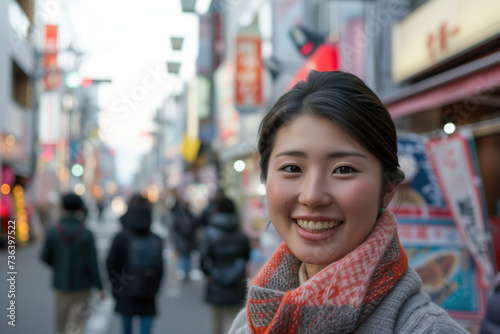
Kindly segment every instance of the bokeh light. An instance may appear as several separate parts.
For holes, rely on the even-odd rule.
[[[117,197],[114,197],[111,203],[111,208],[114,213],[118,215],[122,215],[126,212],[127,208],[127,205],[123,197],[119,196],[115,196]]]
[[[2,184],[2,185],[0,189],[1,193],[6,195],[7,194],[10,192],[10,186],[7,184]]]
[[[233,166],[234,170],[238,172],[243,172],[241,171],[245,170],[246,166],[245,162],[242,160],[238,160],[236,161],[235,161]]]
[[[450,122],[451,123],[446,123],[443,128],[443,129],[446,134],[450,134],[454,133],[456,129],[456,125],[455,124]]]
[[[86,190],[84,185],[80,183],[79,183],[74,186],[74,192],[78,195],[82,195],[84,194]]]
[[[16,140],[14,136],[13,135],[9,135],[7,136],[5,141],[7,145],[11,146],[15,144]]]
[[[71,173],[76,177],[79,177],[83,175],[84,171],[84,170],[83,166],[79,164],[74,164],[71,169]]]

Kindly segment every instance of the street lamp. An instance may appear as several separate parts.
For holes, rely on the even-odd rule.
[[[167,62],[167,69],[169,73],[174,74],[178,74],[180,70],[181,63],[177,62]]]
[[[196,0],[181,0],[181,4],[183,12],[194,13],[195,11],[196,4]]]
[[[172,49],[176,51],[180,51],[182,48],[184,38],[182,37],[172,37],[170,38],[171,42]]]

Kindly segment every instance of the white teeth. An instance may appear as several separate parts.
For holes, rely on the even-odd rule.
[[[298,219],[297,222],[299,226],[303,229],[314,233],[323,232],[326,230],[331,229],[340,225],[344,222],[342,221],[312,221],[302,220]]]

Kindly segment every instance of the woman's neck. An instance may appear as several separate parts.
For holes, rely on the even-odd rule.
[[[311,278],[316,274],[329,265],[322,265],[324,264],[319,265],[313,264],[304,263],[305,265],[305,272],[306,278],[307,280]]]

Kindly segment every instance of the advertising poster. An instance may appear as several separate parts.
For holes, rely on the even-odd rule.
[[[424,222],[417,218],[410,218],[398,217],[400,240],[407,253],[410,265],[417,271],[423,282],[423,290],[428,293],[434,302],[448,311],[453,318],[460,319],[481,319],[485,309],[485,296],[480,286],[478,272],[473,259],[454,224],[452,216],[448,216]]]
[[[401,167],[407,177],[398,190],[399,196],[398,205],[394,210],[399,223],[399,232],[400,240],[407,252],[410,265],[417,270],[423,282],[423,290],[427,292],[433,301],[448,311],[453,318],[460,320],[478,322],[483,318],[486,304],[485,300],[484,270],[485,260],[477,257],[477,249],[471,247],[470,236],[465,235],[460,221],[450,204],[450,185],[442,179],[452,175],[456,178],[468,177],[473,180],[480,180],[478,173],[472,169],[464,176],[459,176],[444,169],[436,169],[436,155],[443,158],[445,154],[429,147],[437,142],[416,134],[399,133],[398,138],[398,149]],[[456,163],[474,165],[474,155],[470,151],[470,144],[454,147],[462,153],[456,155],[469,159]],[[467,191],[469,197],[477,201],[475,208],[482,207],[482,190],[477,181]],[[482,210],[476,210],[467,223],[484,224]],[[443,143],[453,137],[445,137]],[[476,241],[477,235],[472,237]],[[466,139],[469,144],[471,139]]]
[[[472,254],[480,270],[481,276],[481,282],[485,288],[490,288],[494,278],[494,271],[491,258],[489,253],[485,225],[487,218],[485,213],[482,193],[481,180],[476,170],[470,143],[471,134],[460,132],[450,136],[426,141],[426,149],[437,175],[449,209],[452,213],[455,224],[469,250]]]
[[[431,207],[435,209],[446,209],[446,203],[438,181],[430,161],[427,157],[423,140],[421,136],[411,133],[398,133],[398,152],[400,164],[405,174],[405,179],[398,190],[405,192],[404,205],[423,207]]]

